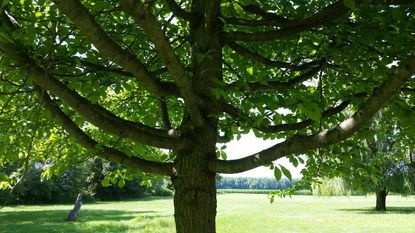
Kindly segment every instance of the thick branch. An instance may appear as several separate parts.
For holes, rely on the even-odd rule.
[[[266,12],[261,9],[257,6],[253,5],[244,6],[245,10],[258,15],[262,16],[265,20],[254,20],[230,18],[224,20],[230,23],[248,26],[275,26],[280,27],[280,29],[263,32],[255,32],[251,33],[247,32],[230,32],[225,34],[226,41],[230,42],[235,41],[244,41],[273,40],[283,38],[317,27],[328,24],[344,16],[350,9],[344,4],[344,0],[339,0],[336,2],[329,5],[313,15],[302,19],[290,20],[278,15]],[[393,1],[377,0],[372,2],[372,4],[395,5],[393,4],[399,5],[410,4],[415,2],[414,0],[397,0]],[[357,0],[356,3],[361,3],[361,0]]]
[[[225,161],[223,160],[212,160],[209,164],[210,171],[221,173],[237,173],[252,169],[259,166],[264,165],[272,161],[288,155],[304,153],[309,150],[319,148],[340,142],[348,138],[363,126],[393,95],[397,93],[405,82],[415,74],[415,58],[411,58],[404,62],[384,81],[382,85],[375,89],[366,101],[353,116],[340,123],[337,127],[315,134],[306,136],[298,136],[290,138],[267,149],[260,152],[241,159]]]
[[[120,163],[133,169],[136,169],[145,172],[154,173],[169,176],[173,176],[174,174],[173,164],[169,163],[162,163],[151,161],[146,160],[136,157],[131,157],[116,149],[105,146],[101,146],[99,143],[94,140],[83,131],[61,110],[57,104],[52,101],[46,91],[38,90],[38,94],[39,98],[43,105],[50,113],[54,120],[59,124],[80,144],[87,149],[96,149],[99,156],[111,161]]]
[[[132,73],[138,80],[142,82],[144,86],[154,93],[161,96],[170,95],[174,90],[165,89],[159,80],[155,79],[147,69],[144,64],[139,61],[133,54],[123,49],[111,39],[97,23],[93,17],[83,5],[77,0],[54,0],[58,7],[76,26],[94,45],[99,50],[102,55],[124,68],[128,72]]]
[[[231,32],[226,35],[227,41],[232,41],[243,40],[247,41],[262,40],[272,40],[281,38],[293,35],[306,30],[329,23],[341,17],[347,13],[350,9],[344,5],[344,0],[340,0],[326,7],[312,16],[303,19],[297,20],[279,20],[278,27],[279,25],[283,29],[264,32],[246,33],[248,32]]]
[[[106,109],[99,105],[93,104],[81,96],[76,92],[70,89],[39,66],[25,54],[12,44],[3,42],[0,42],[0,49],[14,60],[23,72],[34,82],[42,88],[49,91],[61,99],[65,103],[76,111],[88,121],[100,128],[110,133],[128,138],[138,142],[157,147],[166,148],[173,148],[178,147],[180,143],[178,139],[170,137],[166,131],[153,128],[140,123],[129,121],[118,117]]]
[[[123,8],[132,16],[136,23],[141,26],[155,46],[161,58],[166,65],[168,70],[173,74],[175,80],[186,103],[191,118],[194,123],[199,126],[205,123],[197,105],[197,97],[193,91],[191,81],[186,75],[184,67],[179,60],[170,44],[168,39],[158,24],[157,19],[148,11],[146,7],[141,1],[135,0],[121,0],[120,3]]]
[[[305,70],[320,65],[321,62],[314,62],[306,63],[299,65],[297,65],[290,63],[278,61],[275,61],[267,58],[258,53],[253,52],[250,50],[242,46],[235,42],[231,42],[227,45],[235,51],[242,55],[246,57],[254,60],[268,66],[273,67],[285,68],[287,69],[299,71]]]
[[[262,16],[267,20],[233,20],[234,23],[240,24],[248,26],[275,26],[285,28],[289,28],[300,27],[304,29],[312,28],[324,24],[326,24],[337,19],[341,17],[350,10],[344,5],[343,0],[340,0],[330,5],[329,5],[313,15],[302,19],[290,20],[284,17],[274,14],[262,11],[259,7],[256,7],[258,12],[262,12]],[[254,6],[250,6],[251,8]]]

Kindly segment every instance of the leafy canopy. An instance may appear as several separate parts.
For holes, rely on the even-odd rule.
[[[256,136],[266,139],[287,139],[283,143],[238,161],[227,161],[222,147],[217,154],[221,159],[208,157],[209,169],[214,172],[234,173],[269,164],[277,177],[291,177],[286,167],[270,164],[274,160],[288,155],[293,165],[304,161],[294,155],[342,141],[359,129],[393,94],[398,93],[405,112],[413,109],[414,59],[410,58],[414,51],[415,18],[413,1],[356,1],[352,0],[328,1],[258,1],[252,0],[188,1],[177,2],[170,0],[141,1],[125,0],[120,1],[62,0],[6,1],[2,2],[0,36],[1,59],[0,64],[0,166],[12,163],[23,169],[28,162],[46,161],[50,163],[49,170],[57,171],[95,155],[147,172],[175,176],[174,162],[180,151],[199,146],[193,140],[194,132],[209,127],[214,131],[214,142],[226,142],[252,130]],[[6,187],[11,175],[0,174],[0,187]],[[411,128],[413,121],[408,120],[406,127]],[[158,148],[168,149],[171,153],[162,152]]]

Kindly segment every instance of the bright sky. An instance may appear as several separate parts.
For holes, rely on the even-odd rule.
[[[227,154],[227,158],[228,160],[241,158],[253,154],[270,147],[276,144],[282,140],[265,140],[256,138],[253,133],[246,134],[248,135],[243,135],[239,141],[234,140],[226,144],[227,148],[225,150]],[[242,173],[234,174],[220,174],[224,176],[241,177],[274,177],[273,171],[266,167],[259,167]],[[301,178],[301,169],[305,166],[300,163],[296,169],[286,158],[280,158],[276,163],[280,164],[289,169],[291,173],[293,178]]]

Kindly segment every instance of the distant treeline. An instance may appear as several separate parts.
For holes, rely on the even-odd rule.
[[[289,188],[295,185],[298,180],[294,180],[290,181],[289,179],[284,178],[278,181],[274,178],[262,177],[264,178],[241,177],[227,177],[221,176],[217,178],[217,183],[216,185],[218,189],[248,189],[265,190],[282,189]]]

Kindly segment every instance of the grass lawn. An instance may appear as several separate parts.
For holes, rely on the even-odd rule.
[[[262,194],[218,194],[218,205],[217,228],[218,233],[280,233],[298,232],[335,233],[340,232],[409,233],[415,232],[415,197],[388,196],[387,203],[390,211],[383,213],[376,213],[372,211],[375,200],[374,196],[362,197],[331,197],[293,196],[292,198],[276,199],[276,203],[270,205],[266,195]],[[161,233],[174,232],[174,227],[172,198],[156,198],[152,197],[133,201],[103,202],[83,205],[80,214],[78,223],[69,223],[63,221],[73,205],[55,205],[6,207],[0,210],[0,233],[37,232],[80,232],[84,233],[109,232],[124,233],[128,232],[151,233]]]

